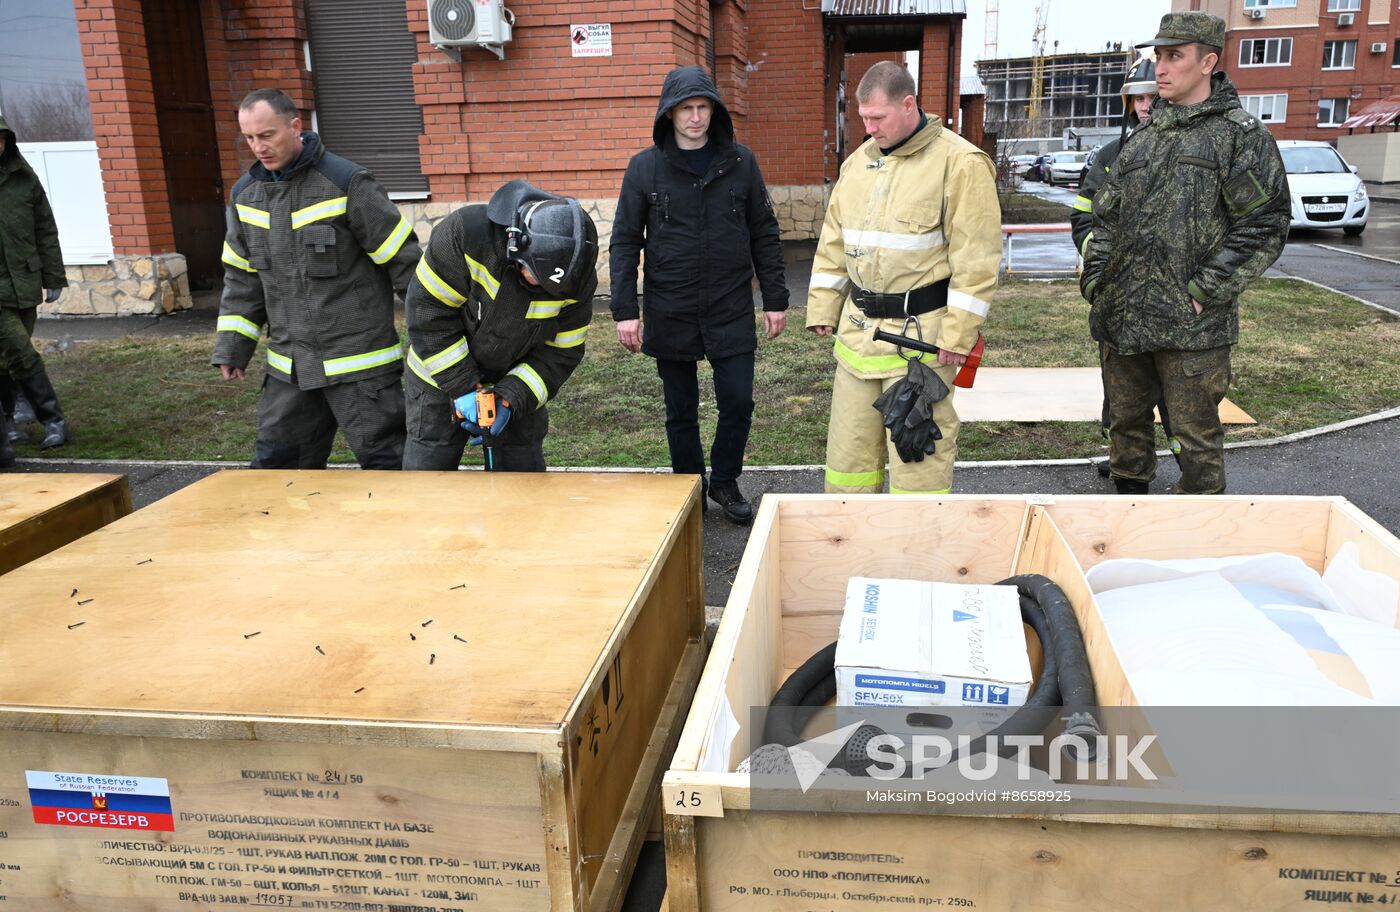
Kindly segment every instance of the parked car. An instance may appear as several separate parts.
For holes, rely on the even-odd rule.
[[[1368,221],[1369,199],[1364,184],[1353,167],[1328,143],[1317,141],[1285,140],[1277,143],[1285,165],[1291,201],[1291,228],[1341,228],[1347,236],[1360,236]]]
[[[1088,152],[1058,152],[1050,156],[1048,182],[1052,185],[1082,183],[1087,167]]]

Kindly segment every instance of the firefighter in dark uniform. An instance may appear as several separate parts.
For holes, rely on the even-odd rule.
[[[294,102],[280,90],[262,89],[250,94],[239,107],[240,128],[258,160],[235,185],[227,215],[227,235],[223,250],[225,277],[213,362],[227,379],[242,379],[264,327],[268,333],[267,368],[259,404],[254,468],[324,468],[338,426],[363,469],[399,469],[406,430],[401,380],[403,352],[394,322],[394,293],[405,294],[421,251],[410,224],[367,170],[324,149],[317,134],[303,131]]]
[[[4,418],[0,423],[0,467],[12,466],[15,461],[12,443],[25,437],[11,424],[17,390],[22,390],[45,429],[41,450],[59,446],[69,440],[68,428],[42,359],[30,340],[41,296],[52,304],[67,285],[56,224],[45,193],[37,176],[20,154],[14,133],[0,116],[0,389]]]
[[[577,201],[548,193],[518,179],[499,189],[488,204],[459,208],[435,228],[409,289],[406,305],[410,346],[407,385],[408,439],[403,468],[413,470],[456,470],[466,445],[489,434],[495,471],[544,471],[543,443],[548,427],[546,406],[581,361],[596,287],[597,230]],[[493,390],[498,407],[493,423],[477,413],[477,390]]]

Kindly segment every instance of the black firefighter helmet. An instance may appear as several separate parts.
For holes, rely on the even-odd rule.
[[[488,203],[488,219],[507,229],[506,247],[507,261],[526,268],[546,291],[564,297],[576,294],[583,285],[586,275],[595,268],[598,253],[597,230],[591,219],[575,199],[548,193],[518,178],[500,188]]]

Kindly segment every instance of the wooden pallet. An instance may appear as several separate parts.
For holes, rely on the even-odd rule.
[[[873,812],[864,792],[833,793],[813,802],[776,806],[771,793],[756,803],[749,776],[731,770],[761,742],[751,727],[749,708],[765,706],[796,665],[836,638],[848,578],[855,575],[988,583],[1025,571],[1047,574],[1064,588],[1080,620],[1100,700],[1106,706],[1137,706],[1084,577],[1083,569],[1110,557],[1182,558],[1283,551],[1321,571],[1347,541],[1358,544],[1362,566],[1400,579],[1400,541],[1341,498],[1248,497],[1172,498],[871,497],[769,494],[761,507],[663,793],[669,912],[808,912],[813,909],[870,912],[908,905],[1047,912],[1313,909],[1329,887],[1389,894],[1399,891],[1400,817],[1354,813],[1137,815],[981,817],[936,813],[912,805]],[[1308,879],[1326,871],[1363,872],[1363,887]],[[726,750],[729,710],[742,726]]]
[[[210,477],[6,577],[5,595],[18,605],[0,649],[0,841],[7,898],[29,909],[137,910],[326,902],[393,903],[434,909],[613,910],[619,908],[658,797],[658,785],[704,660],[699,484],[690,477],[235,471]],[[54,774],[106,777],[108,817],[67,818],[103,822],[99,828],[35,823],[34,809],[54,799]],[[130,802],[156,808],[167,790],[174,831],[131,829]],[[178,859],[201,867],[161,866]]]
[[[127,478],[122,475],[49,473],[41,474],[0,474],[0,575],[57,549],[131,512],[131,499]]]

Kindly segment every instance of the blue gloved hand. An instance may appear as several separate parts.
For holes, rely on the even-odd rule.
[[[479,442],[483,429],[477,424],[478,414],[477,395],[475,390],[457,398],[453,402],[454,416],[459,422],[461,427],[469,432],[475,440],[471,443]]]
[[[503,433],[511,418],[512,410],[503,400],[497,396],[494,421],[490,425],[483,427],[480,423],[483,417],[479,414],[478,391],[454,399],[454,413],[463,428],[475,438],[479,438],[486,434],[497,436]],[[480,392],[492,392],[492,387],[484,387]],[[469,442],[477,443],[479,439]]]

